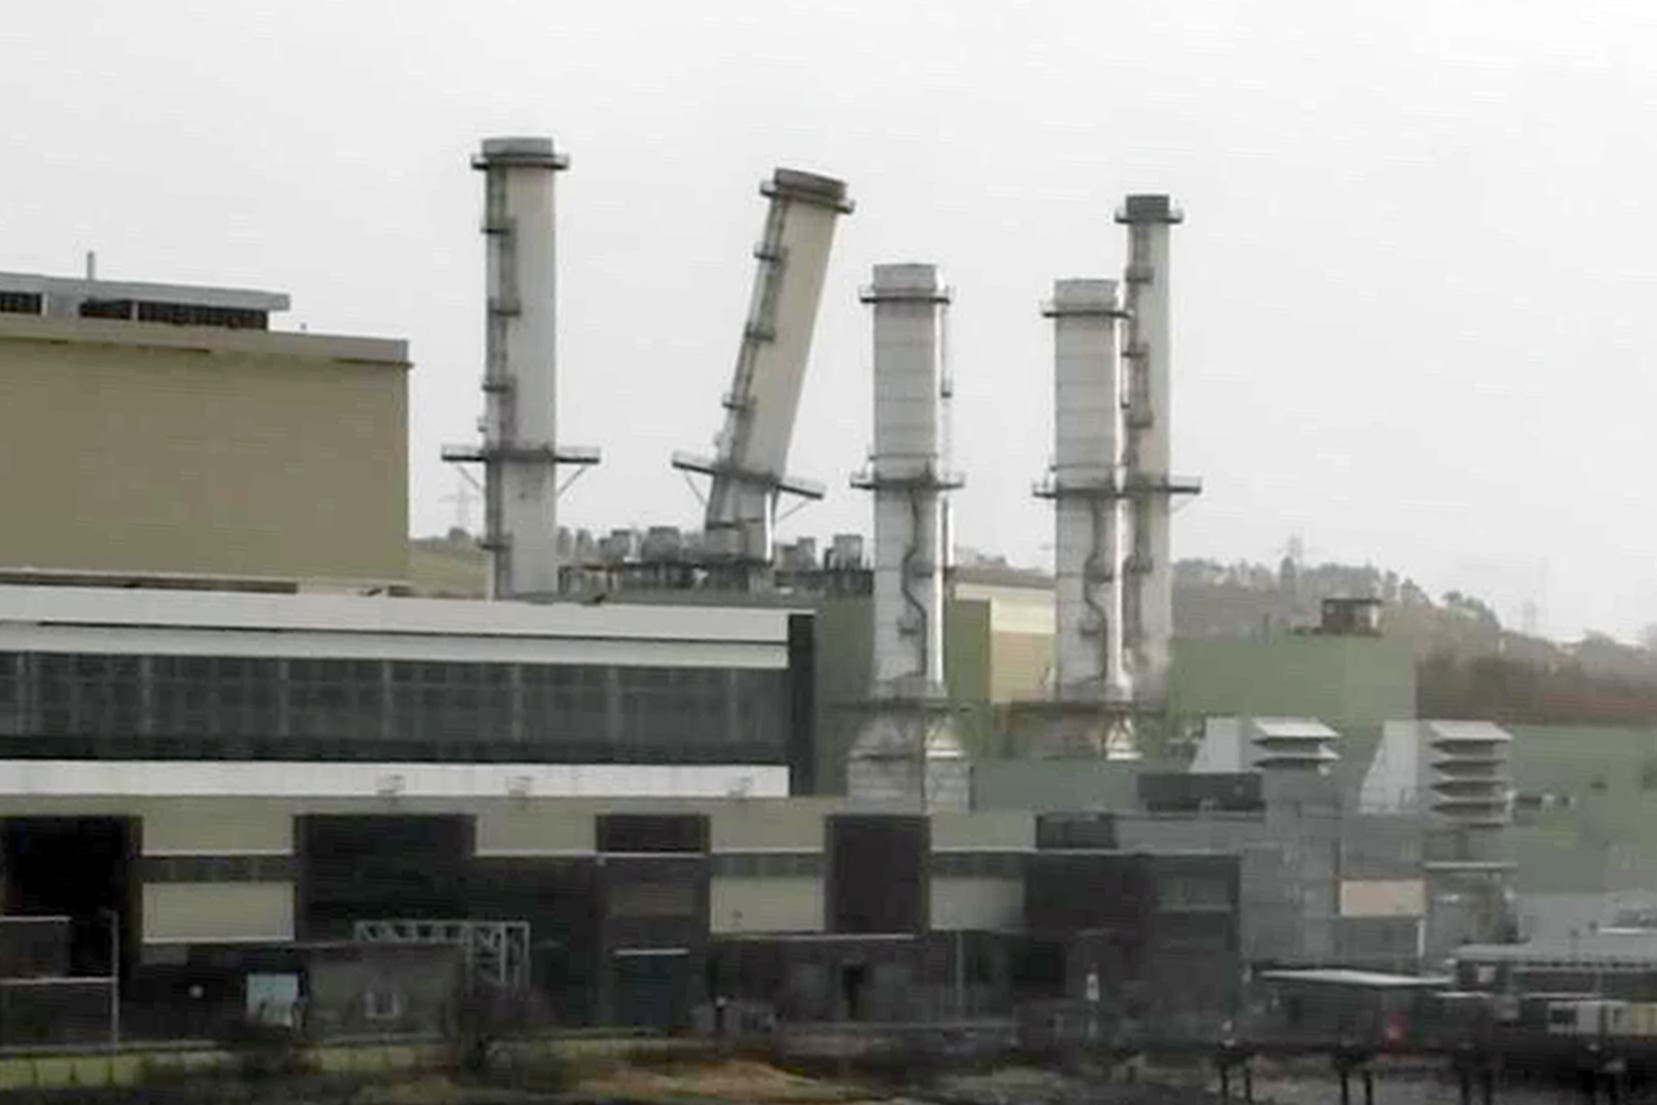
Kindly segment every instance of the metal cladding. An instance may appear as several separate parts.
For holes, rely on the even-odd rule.
[[[1056,598],[1055,685],[1059,701],[1121,703],[1129,697],[1129,685],[1122,654],[1121,531],[1121,391],[1118,367],[1118,329],[1122,314],[1116,281],[1099,279],[1056,280],[1053,299],[1043,312],[1054,320],[1055,370],[1055,453],[1051,479],[1038,492],[1055,500]]]
[[[567,156],[556,151],[550,137],[487,138],[471,165],[485,174],[485,210],[482,228],[488,240],[484,441],[481,449],[445,448],[445,459],[482,462],[485,467],[485,546],[490,554],[489,592],[492,599],[553,594],[559,589],[556,507],[559,463],[595,464],[597,450],[558,448],[556,424],[556,345],[554,175],[570,165]]]
[[[1130,508],[1131,549],[1124,565],[1124,638],[1136,702],[1153,706],[1165,701],[1172,634],[1172,577],[1170,519],[1172,495],[1199,491],[1196,481],[1174,479],[1170,473],[1171,433],[1170,376],[1171,353],[1170,308],[1170,228],[1184,218],[1166,195],[1129,195],[1116,219],[1128,227],[1129,249],[1126,282],[1127,337],[1121,354],[1126,364],[1126,434],[1123,453],[1125,491]]]
[[[821,499],[822,485],[787,477],[786,464],[837,218],[853,209],[843,181],[780,167],[759,189],[770,201],[762,240],[756,248],[757,269],[731,388],[724,400],[725,424],[715,440],[716,456],[710,461],[678,453],[674,466],[712,475],[705,515],[706,548],[711,556],[765,564],[772,560],[775,505],[780,492]]]
[[[964,806],[968,799],[966,759],[948,714],[943,651],[944,578],[950,541],[947,493],[962,482],[949,471],[948,401],[951,389],[945,362],[945,313],[951,297],[932,264],[875,265],[872,283],[861,295],[874,314],[874,445],[867,470],[852,483],[874,493],[875,529],[871,670],[873,714],[853,746],[848,767],[848,790],[853,798],[893,802],[918,800],[923,807]]]
[[[1447,955],[1458,943],[1498,942],[1511,921],[1511,898],[1514,868],[1507,831],[1512,819],[1511,735],[1490,721],[1387,721],[1380,744],[1359,791],[1360,809],[1366,814],[1405,814],[1427,819],[1421,855],[1430,903],[1423,949],[1429,957]]]

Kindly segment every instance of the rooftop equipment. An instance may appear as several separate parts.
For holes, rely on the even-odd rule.
[[[238,329],[267,330],[271,314],[288,310],[290,303],[288,295],[254,290],[97,279],[94,259],[89,253],[85,278],[66,278],[24,273],[0,273],[0,314],[34,315],[55,318],[90,318]]]
[[[556,343],[554,175],[569,166],[569,158],[544,137],[487,138],[471,165],[485,174],[485,210],[482,228],[487,240],[486,367],[482,385],[486,401],[482,446],[445,446],[442,456],[451,462],[481,462],[485,469],[485,534],[482,544],[490,554],[489,591],[491,599],[553,595],[559,590],[556,504],[559,493],[557,466],[597,464],[597,449],[558,446],[556,423]]]
[[[1513,790],[1510,757],[1511,735],[1495,724],[1482,721],[1386,721],[1376,754],[1361,784],[1358,803],[1365,814],[1411,813],[1428,816],[1427,835],[1422,844],[1422,865],[1432,906],[1424,950],[1433,957],[1447,954],[1456,944],[1499,940],[1512,928],[1512,863],[1508,830],[1512,819]]]
[[[763,566],[772,561],[777,502],[783,492],[814,500],[823,497],[822,484],[786,475],[787,458],[837,217],[854,209],[843,181],[780,167],[759,191],[770,199],[763,237],[755,249],[756,274],[730,391],[724,396],[725,420],[711,459],[676,452],[671,460],[675,468],[711,476],[705,512],[705,549],[709,558]]]

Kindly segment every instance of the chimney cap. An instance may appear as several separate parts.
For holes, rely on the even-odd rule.
[[[761,183],[759,192],[768,197],[782,196],[808,203],[832,208],[842,213],[852,213],[855,205],[847,196],[847,184],[839,179],[800,170],[777,167],[771,178]]]
[[[479,153],[472,160],[473,169],[486,169],[498,166],[538,167],[556,171],[569,168],[569,155],[556,151],[552,137],[536,136],[504,136],[483,139]]]
[[[1184,220],[1184,212],[1174,205],[1170,196],[1163,194],[1131,194],[1126,197],[1123,205],[1117,212],[1115,218],[1118,223],[1135,224],[1177,224]]]
[[[951,290],[939,282],[937,266],[929,263],[886,263],[873,265],[872,283],[860,290],[860,299],[867,304],[888,301],[914,301],[948,303],[952,298]]]
[[[1055,279],[1053,298],[1042,306],[1042,312],[1046,317],[1081,316],[1125,317],[1127,312],[1120,305],[1117,281],[1113,279],[1091,278]]]

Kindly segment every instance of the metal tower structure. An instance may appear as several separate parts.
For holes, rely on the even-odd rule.
[[[1124,484],[1121,464],[1123,399],[1118,354],[1119,323],[1125,316],[1114,279],[1072,279],[1055,281],[1053,296],[1042,312],[1054,322],[1055,446],[1051,476],[1036,488],[1037,495],[1055,502],[1055,591],[1054,710],[1050,750],[1063,755],[1090,752],[1124,756],[1132,754],[1132,732],[1126,716],[1131,690],[1123,652],[1122,585],[1122,527]]]
[[[925,807],[964,805],[967,800],[966,760],[950,717],[944,679],[944,586],[951,540],[948,492],[963,483],[950,469],[948,407],[952,389],[946,366],[946,310],[952,296],[930,264],[875,265],[872,283],[860,297],[872,307],[874,327],[874,444],[867,469],[853,478],[853,485],[874,493],[874,556],[871,715],[853,746],[848,766],[848,790],[853,798],[891,802],[920,801]]]
[[[1171,435],[1170,229],[1184,218],[1167,195],[1129,195],[1115,220],[1127,226],[1129,250],[1125,275],[1127,335],[1121,354],[1126,366],[1124,468],[1131,546],[1123,568],[1123,633],[1136,707],[1153,709],[1165,702],[1173,626],[1170,515],[1174,496],[1200,493],[1200,481],[1170,475]]]
[[[757,268],[731,387],[724,398],[725,420],[711,459],[676,452],[671,460],[675,468],[710,475],[704,526],[704,549],[710,559],[752,566],[771,563],[777,502],[783,492],[819,500],[825,491],[820,483],[787,476],[786,463],[837,218],[854,210],[843,181],[780,167],[759,189],[770,200],[762,239],[755,249]]]
[[[495,599],[553,595],[560,589],[557,532],[558,465],[593,465],[600,459],[597,449],[559,446],[556,425],[555,174],[567,168],[570,160],[545,137],[487,138],[471,165],[485,174],[485,209],[482,228],[487,240],[486,366],[482,384],[486,402],[482,446],[446,446],[441,455],[450,462],[482,462],[485,472],[485,533],[482,543],[490,554],[489,595]]]

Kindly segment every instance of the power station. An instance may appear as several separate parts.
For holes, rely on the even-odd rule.
[[[789,167],[770,174],[751,296],[711,452],[663,459],[707,481],[702,525],[571,539],[558,496],[600,453],[565,443],[557,414],[556,224],[555,183],[571,158],[548,137],[487,138],[472,162],[482,183],[485,353],[478,441],[443,448],[445,460],[482,467],[487,600],[413,597],[405,533],[408,348],[401,341],[271,332],[276,293],[0,275],[0,449],[78,442],[78,465],[0,490],[0,787],[0,941],[47,935],[1,964],[0,999],[63,983],[29,1018],[0,1019],[0,1044],[84,1042],[103,1009],[141,1038],[222,1037],[250,1020],[317,1038],[440,1031],[449,979],[501,996],[534,1025],[683,1027],[731,1003],[773,1020],[816,1023],[1047,1017],[1047,1027],[1135,1023],[1214,1033],[1239,1010],[1248,971],[1358,969],[1413,985],[1463,945],[1500,942],[1513,919],[1508,736],[1498,727],[1416,719],[1408,650],[1344,622],[1287,643],[1176,641],[1171,504],[1201,485],[1174,472],[1172,230],[1184,217],[1166,194],[1127,195],[1118,273],[1052,283],[1053,468],[1036,492],[1054,502],[1051,593],[956,565],[949,319],[957,298],[934,261],[878,262],[861,290],[833,286],[830,252],[853,206],[845,181]],[[779,502],[827,492],[788,465],[819,306],[825,295],[860,298],[870,317],[873,442],[849,483],[871,500],[872,535],[778,545]]]

